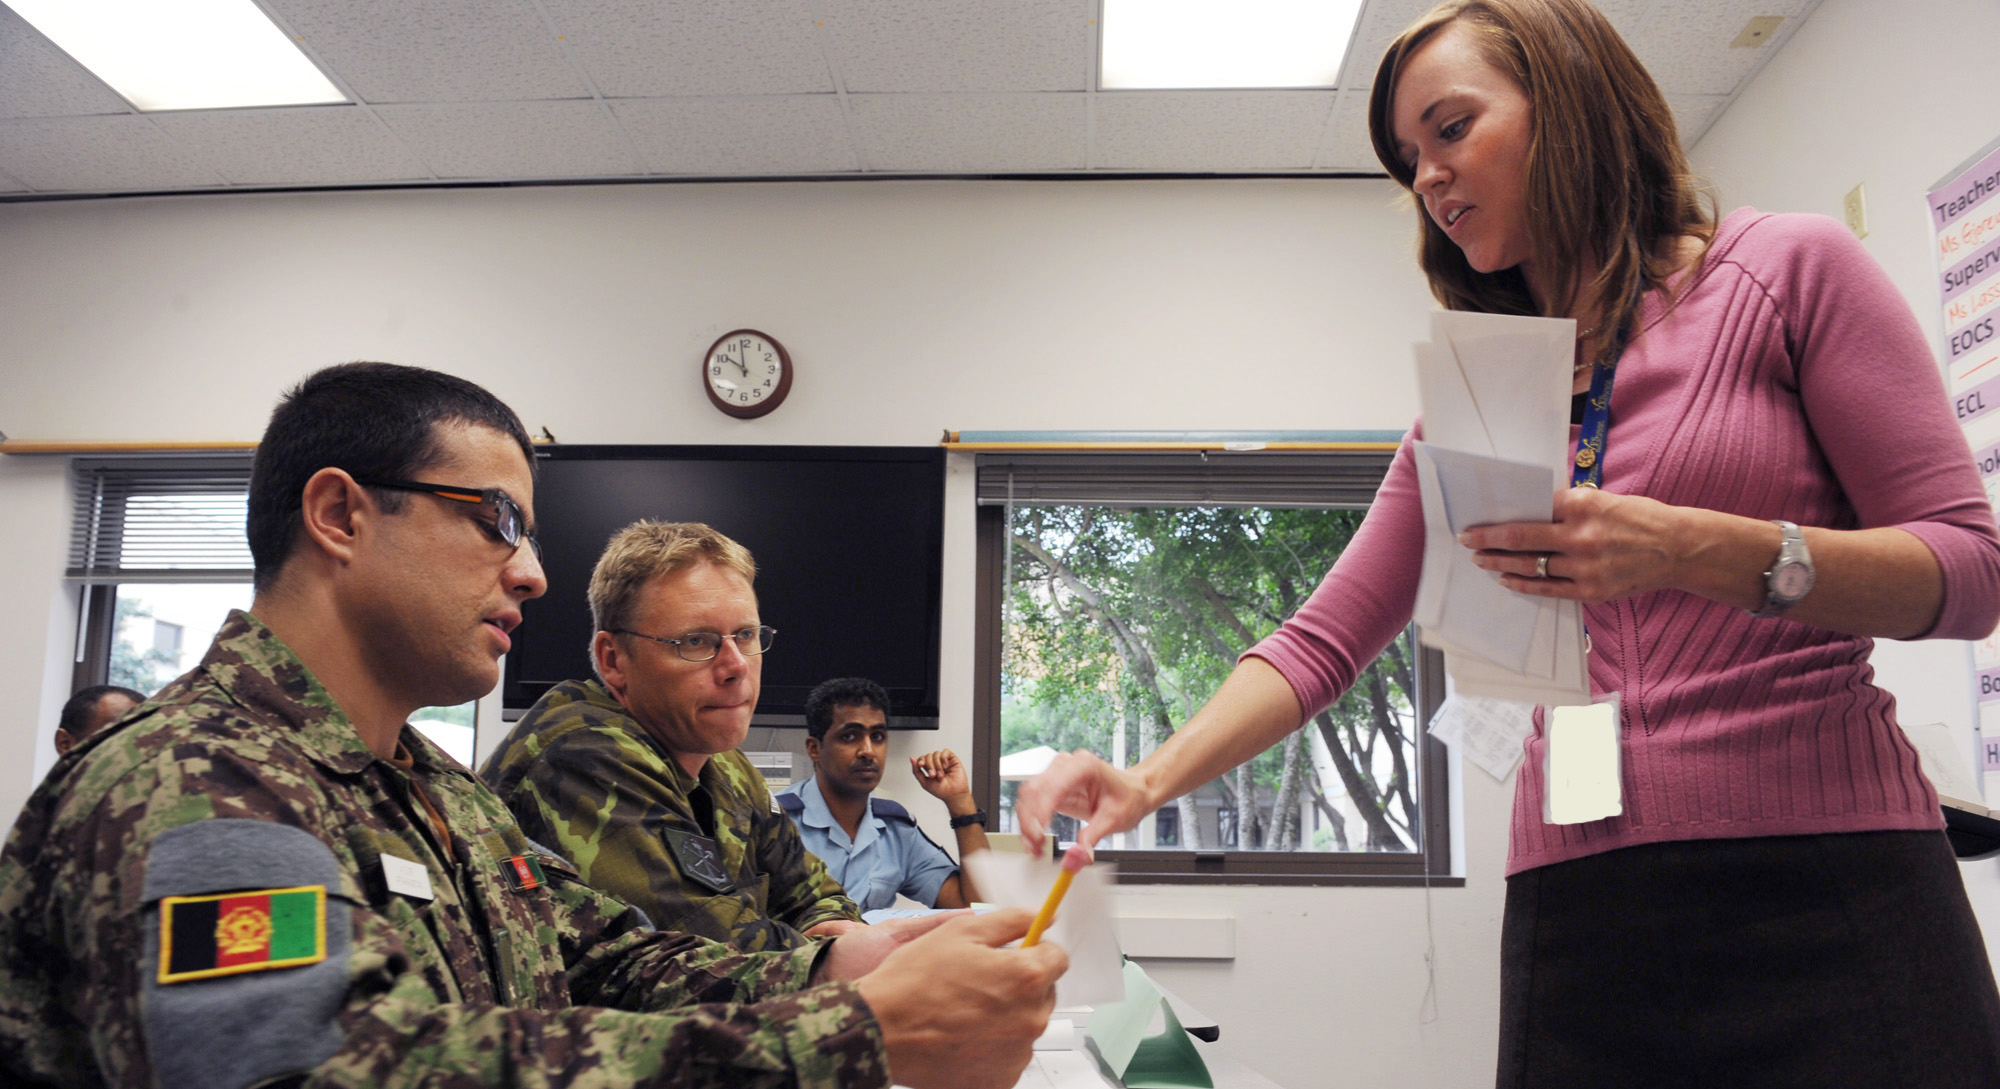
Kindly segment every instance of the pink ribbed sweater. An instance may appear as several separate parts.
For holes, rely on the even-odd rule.
[[[1908,307],[1858,241],[1832,219],[1741,210],[1727,216],[1695,280],[1672,309],[1655,293],[1642,310],[1642,332],[1618,362],[1603,487],[1675,504],[1838,529],[1895,526],[1915,534],[1934,552],[1943,571],[1944,606],[1928,638],[1984,638],[2000,619],[2000,534],[1926,343]],[[1778,619],[1764,620],[1682,591],[1657,591],[1584,609],[1593,644],[1588,665],[1593,691],[1622,693],[1625,814],[1585,825],[1553,826],[1542,822],[1541,729],[1530,738],[1516,788],[1508,873],[1646,842],[1942,826],[1936,797],[1895,720],[1894,699],[1872,684],[1871,641]],[[1303,609],[1250,652],[1283,673],[1309,712],[1331,704],[1411,618],[1423,546],[1422,519],[1407,437],[1355,538]]]

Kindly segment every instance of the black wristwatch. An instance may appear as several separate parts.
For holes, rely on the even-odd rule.
[[[956,830],[975,823],[985,827],[987,823],[987,815],[984,810],[975,810],[974,812],[961,816],[951,817],[949,824],[951,829]]]
[[[1767,593],[1763,606],[1751,614],[1756,617],[1767,618],[1779,616],[1802,600],[1811,590],[1815,582],[1815,569],[1799,527],[1794,523],[1782,520],[1773,520],[1783,533],[1780,550],[1765,574]]]

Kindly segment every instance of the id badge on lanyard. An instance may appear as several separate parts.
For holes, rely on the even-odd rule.
[[[1543,816],[1545,823],[1562,825],[1584,823],[1622,814],[1620,699],[1615,693],[1587,706],[1560,706],[1547,708],[1543,761],[1544,783]]]
[[[1620,698],[1615,692],[1587,706],[1548,707],[1545,724],[1543,816],[1545,823],[1564,825],[1584,823],[1622,814]],[[1608,438],[1608,406],[1614,374],[1613,362],[1594,366],[1572,472],[1572,487],[1600,487]]]

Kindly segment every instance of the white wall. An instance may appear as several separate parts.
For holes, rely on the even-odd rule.
[[[1953,68],[1978,56],[1978,45],[2000,39],[2000,7],[1989,0],[1825,0],[1692,151],[1696,169],[1716,185],[1724,209],[1749,204],[1762,210],[1843,215],[1843,198],[1857,183],[1865,183],[1869,232],[1863,243],[1888,272],[1929,333],[1937,358],[1944,358],[1932,226],[1924,197],[1928,189],[2000,135],[2000,102],[1980,66]],[[1880,682],[1896,694],[1903,722],[1949,722],[1960,735],[1970,760],[1973,717],[1971,658],[1963,643],[1882,643],[1873,656]],[[2000,859],[1962,864],[1970,893],[1993,952],[2000,932]]]
[[[327,362],[369,357],[440,367],[482,382],[565,442],[930,444],[946,429],[1401,429],[1416,412],[1407,345],[1424,334],[1430,299],[1413,267],[1411,216],[1386,182],[1318,181],[1009,183],[911,182],[574,188],[166,198],[0,206],[0,432],[27,439],[254,439],[283,386]],[[1324,1085],[1332,1068],[1353,1084],[1469,1085],[1489,1079],[1496,1033],[1498,924],[1508,787],[1475,772],[1466,783],[1467,887],[1436,890],[1438,1019],[1419,1024],[1427,933],[1423,889],[1130,889],[1121,894],[1131,914],[1234,914],[1239,954],[1233,963],[1160,962],[1156,974],[1225,1021],[1224,1048],[1289,1087]],[[67,672],[74,630],[59,577],[68,517],[57,460],[0,458],[0,601],[13,621],[0,636],[1,813],[13,813],[27,793]],[[697,359],[716,335],[748,324],[785,342],[800,370],[790,402],[762,421],[731,421],[709,407],[696,381]],[[898,744],[970,747],[972,587],[970,460],[953,459],[948,492],[944,730]],[[937,807],[912,790],[905,799],[925,815]]]

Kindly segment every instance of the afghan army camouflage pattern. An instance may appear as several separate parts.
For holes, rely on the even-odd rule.
[[[583,885],[559,858],[539,856],[496,798],[468,772],[408,727],[400,735],[408,760],[377,759],[318,682],[268,628],[244,612],[232,614],[202,663],[112,730],[94,736],[59,762],[25,807],[0,858],[0,1082],[10,1085],[235,1089],[278,1077],[305,1086],[574,1089],[889,1085],[880,1029],[851,983],[806,986],[819,949],[747,954],[692,936],[651,930],[640,912]],[[159,906],[163,898],[324,884],[325,957],[315,963],[164,983]],[[393,855],[428,871],[430,899],[388,890],[382,858]]]
[[[505,802],[529,837],[566,855],[589,884],[640,907],[662,928],[702,935],[748,950],[798,948],[812,941],[801,932],[829,919],[860,920],[859,910],[819,859],[806,850],[792,822],[776,809],[763,777],[740,751],[711,756],[698,776],[691,776],[598,681],[567,681],[552,688],[527,712],[481,771],[484,779]],[[703,796],[712,808],[712,833],[695,811]],[[707,869],[719,847],[722,878]]]

